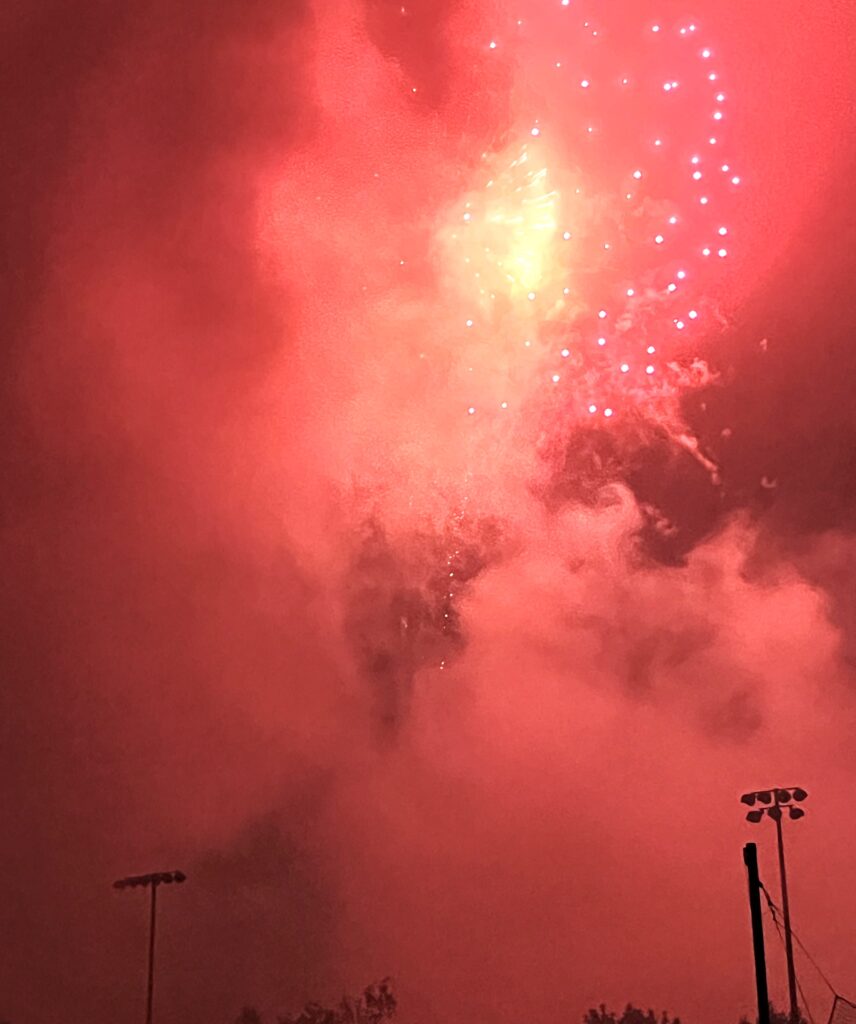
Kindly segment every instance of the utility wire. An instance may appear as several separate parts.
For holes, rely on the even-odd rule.
[[[777,909],[762,883],[761,887],[766,897],[769,911],[781,942],[786,947],[784,932],[778,916]],[[802,1004],[809,1018],[810,1024],[815,1024],[814,1018],[799,979],[795,972],[795,980]],[[793,937],[793,929],[791,933]]]
[[[834,997],[840,997],[840,995],[831,983],[825,974],[811,955],[792,927],[791,930],[791,935]],[[772,899],[766,887],[761,882],[761,888],[764,893],[766,899],[773,919],[776,923],[777,929],[780,928],[778,917],[780,911],[778,907]]]

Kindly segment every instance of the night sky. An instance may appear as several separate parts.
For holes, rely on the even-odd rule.
[[[2,419],[3,658],[0,831],[0,1018],[19,1024],[125,1021],[143,1016],[147,911],[143,893],[110,888],[123,875],[181,867],[189,880],[160,894],[156,1020],[229,1023],[248,1002],[271,1018],[393,976],[404,1024],[467,1021],[568,1023],[599,1002],[664,1007],[690,1024],[732,1024],[755,1007],[742,843],[759,842],[762,878],[778,894],[773,824],[747,825],[739,794],[766,786],[805,786],[807,817],[786,825],[794,929],[841,992],[856,1000],[856,828],[851,798],[856,777],[856,361],[854,80],[856,9],[848,0],[695,0],[366,0],[11,3],[0,12]],[[799,953],[796,967],[816,1019],[828,1015],[829,993]],[[767,935],[772,997],[785,1006],[784,957],[772,926]]]

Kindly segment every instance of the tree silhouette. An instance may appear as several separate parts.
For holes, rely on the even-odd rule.
[[[384,978],[381,982],[367,987],[359,998],[353,999],[345,996],[336,1008],[326,1008],[320,1004],[312,1002],[307,1004],[297,1017],[286,1016],[278,1018],[278,1024],[382,1024],[393,1019],[397,1008],[397,1002],[392,989],[392,982],[390,978]],[[259,1024],[259,1022],[245,1021],[240,1024]]]
[[[771,1002],[769,1005],[769,1014],[770,1024],[791,1024],[791,1020],[789,1012],[776,1009],[775,1005]],[[750,1021],[745,1015],[740,1019],[739,1024],[757,1024],[756,1020]],[[809,1024],[801,1011],[798,1024]]]
[[[621,1015],[617,1015],[614,1011],[608,1010],[605,1004],[601,1004],[598,1009],[591,1009],[583,1016],[583,1024],[680,1024],[680,1017],[670,1018],[667,1012],[663,1011],[659,1016],[651,1009],[644,1011],[628,1003]]]

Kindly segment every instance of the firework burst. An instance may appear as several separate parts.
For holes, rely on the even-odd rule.
[[[609,419],[630,413],[673,421],[678,396],[711,378],[702,357],[715,317],[709,290],[730,250],[729,210],[742,180],[727,137],[728,99],[715,53],[696,23],[649,23],[631,28],[587,16],[580,6],[556,0],[529,17],[511,19],[482,44],[514,65],[520,84],[517,123],[504,145],[483,153],[475,183],[450,210],[440,231],[443,258],[449,261],[467,312],[459,326],[461,348],[472,388],[464,412],[470,416],[500,415],[545,388],[568,416]],[[544,62],[545,34],[553,39],[554,62]]]

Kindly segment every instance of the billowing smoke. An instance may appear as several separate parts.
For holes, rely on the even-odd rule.
[[[4,12],[4,269],[4,826],[0,1014],[14,1021],[111,1020],[140,1010],[145,909],[109,883],[128,872],[183,867],[189,883],[163,895],[159,941],[158,1016],[196,1022],[232,1019],[247,1001],[271,1015],[394,975],[405,1020],[567,1021],[600,1001],[649,1003],[703,1024],[753,1011],[741,844],[750,835],[735,797],[760,784],[804,784],[811,813],[789,833],[795,925],[843,989],[856,992],[848,800],[853,778],[852,295],[851,111],[847,91],[852,11],[791,0],[772,11],[737,3],[568,5],[403,2],[41,5]],[[687,296],[685,333],[665,281],[684,282],[651,233],[697,196],[688,131],[699,111],[692,89],[673,123],[682,183],[625,214],[617,184],[637,143],[662,107],[598,99],[603,76],[661,74],[669,85],[695,64],[674,47],[664,67],[648,36],[693,24],[712,43],[728,104],[730,158],[741,163],[739,197],[727,178],[728,258]],[[765,879],[775,881],[769,834],[758,832]],[[601,295],[623,286],[616,308],[597,326]],[[821,1007],[822,991],[804,963],[806,994]],[[617,262],[592,247],[613,230]],[[595,151],[571,135],[590,118]],[[609,126],[626,129],[617,148],[602,142]],[[552,19],[566,13],[577,28],[561,36]],[[772,987],[784,991],[771,936]]]

